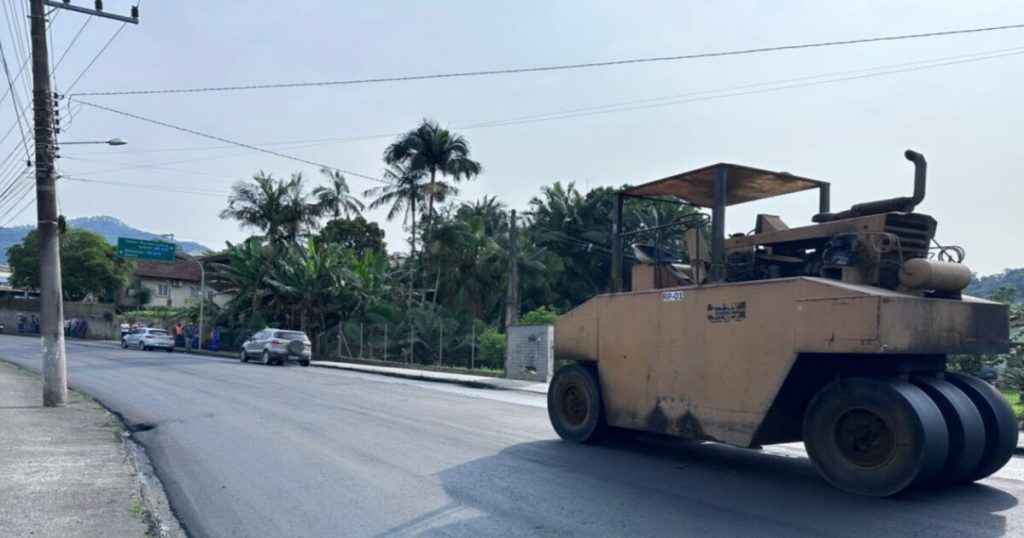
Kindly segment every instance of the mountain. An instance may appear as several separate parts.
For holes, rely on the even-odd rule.
[[[92,231],[101,235],[110,243],[116,245],[118,237],[138,239],[165,240],[157,234],[134,228],[113,217],[107,216],[94,216],[69,219],[68,226]],[[26,225],[16,227],[0,228],[0,263],[6,263],[6,252],[9,247],[22,241],[24,237],[34,227]],[[210,250],[207,246],[194,242],[176,241],[178,247],[186,252],[193,253],[204,252]]]
[[[1024,298],[1024,268],[1017,268],[1015,269],[1005,269],[1002,273],[979,277],[976,275],[972,278],[972,282],[965,291],[970,295],[981,297],[986,297],[1003,286],[1015,287],[1019,293],[1019,297]]]

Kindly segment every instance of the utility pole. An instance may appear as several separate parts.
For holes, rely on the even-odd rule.
[[[132,18],[103,13],[100,1],[95,11],[76,7],[64,2],[59,3],[52,0],[30,0],[30,15],[32,58],[37,214],[37,231],[39,239],[40,278],[40,329],[43,347],[44,407],[59,407],[67,404],[67,372],[65,343],[63,331],[63,310],[58,215],[54,169],[55,141],[53,130],[53,94],[50,83],[49,52],[47,46],[45,5],[136,23],[138,14],[137,7],[132,7]]]
[[[44,383],[43,398],[44,406],[57,407],[67,405],[67,375],[63,320],[62,288],[60,263],[58,217],[54,171],[55,148],[52,127],[53,112],[43,0],[31,0],[30,8],[32,53],[37,215],[40,269],[40,330],[43,342],[43,371]]]
[[[513,208],[510,212],[509,247],[508,272],[508,287],[506,301],[506,328],[516,325],[519,315],[518,271],[517,240],[517,225],[516,212]]]

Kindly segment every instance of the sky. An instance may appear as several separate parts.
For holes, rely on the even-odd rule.
[[[918,210],[938,220],[937,240],[966,248],[966,264],[981,275],[1024,266],[1020,149],[1024,140],[1024,28],[1004,31],[724,57],[521,74],[356,85],[136,96],[79,96],[81,100],[376,178],[383,172],[382,152],[395,136],[428,117],[465,136],[484,171],[477,179],[461,184],[460,201],[490,196],[521,211],[544,184],[574,181],[579,189],[641,183],[721,161],[792,173],[832,182],[832,208],[911,193],[913,169],[902,153],[909,147],[924,154],[929,162],[928,194]],[[340,80],[525,67],[677,55],[1024,23],[1024,2],[975,2],[657,1],[385,1],[371,2],[258,0],[205,2],[144,0],[138,25],[126,25],[98,58],[97,54],[121,25],[117,22],[64,11],[50,25],[54,60],[68,52],[53,75],[58,92],[69,93]],[[252,233],[218,217],[232,183],[261,170],[282,178],[299,171],[315,185],[324,181],[316,166],[223,143],[86,106],[69,108],[65,99],[63,142],[126,138],[128,146],[64,145],[58,167],[65,178],[58,182],[61,211],[69,217],[110,214],[135,227],[218,248]],[[791,226],[808,224],[817,207],[816,193],[801,193],[729,208],[726,233],[750,231],[757,213],[778,214]],[[27,37],[19,19],[6,17],[0,32],[10,69],[16,72]],[[390,251],[406,250],[400,220],[387,223],[381,210],[366,214],[385,228]],[[639,105],[591,110],[604,112],[491,125],[479,124],[646,100]],[[0,209],[0,224],[32,224],[34,206],[20,214]],[[0,134],[15,123],[11,98],[0,102]],[[21,143],[15,134],[0,144],[0,157],[8,156]],[[378,184],[349,174],[351,190],[361,192]],[[127,14],[130,1],[106,0],[106,11]],[[0,0],[6,10],[23,9],[23,0]],[[16,82],[21,105],[27,102],[23,84]],[[70,91],[67,87],[96,58]]]

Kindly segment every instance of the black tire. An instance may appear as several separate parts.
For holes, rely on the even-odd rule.
[[[805,413],[803,424],[804,440],[811,462],[825,480],[838,489],[864,495],[881,497],[894,495],[910,487],[931,483],[945,463],[948,450],[948,432],[940,409],[923,391],[905,380],[853,378],[828,384],[812,399]]]
[[[596,368],[591,365],[575,364],[558,369],[549,386],[547,402],[548,413],[552,426],[561,438],[570,442],[586,444],[600,442],[608,431]]]
[[[977,467],[965,478],[964,482],[971,482],[985,478],[1002,468],[1012,457],[1016,449],[1018,438],[1018,426],[1016,417],[1010,404],[990,385],[984,381],[972,376],[954,373],[947,373],[944,378],[965,393],[975,406],[981,417],[984,425],[985,437],[983,455]]]
[[[168,353],[172,353],[174,350],[174,348],[169,348],[166,350]]]
[[[980,414],[972,402],[965,393],[949,382],[933,377],[919,377],[911,380],[913,384],[924,391],[938,407],[944,418],[949,436],[949,448],[946,462],[933,483],[938,486],[964,482],[978,466],[981,461],[985,445],[985,428]]]
[[[149,350],[148,348],[143,341],[140,341],[138,346],[140,350],[144,351],[148,351]]]
[[[301,367],[307,367],[310,365],[310,361],[308,360],[303,360],[299,362],[299,363]]]
[[[248,361],[248,357],[244,349],[240,351],[240,362],[245,363],[249,362]]]
[[[128,347],[127,341],[123,339],[122,338],[121,345],[122,349],[127,349]]]
[[[272,363],[271,356],[269,352],[270,351],[264,350],[262,354],[261,361],[262,365],[271,365]]]

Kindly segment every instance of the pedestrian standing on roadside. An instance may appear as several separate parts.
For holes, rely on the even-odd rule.
[[[130,327],[126,319],[123,319],[120,325],[120,330],[122,338],[123,338],[129,334],[130,328]]]
[[[25,322],[26,318],[23,314],[19,313],[17,316],[17,328],[18,334],[23,334],[25,327]]]
[[[175,347],[184,347],[185,345],[184,327],[182,326],[181,322],[177,322],[174,328]]]

